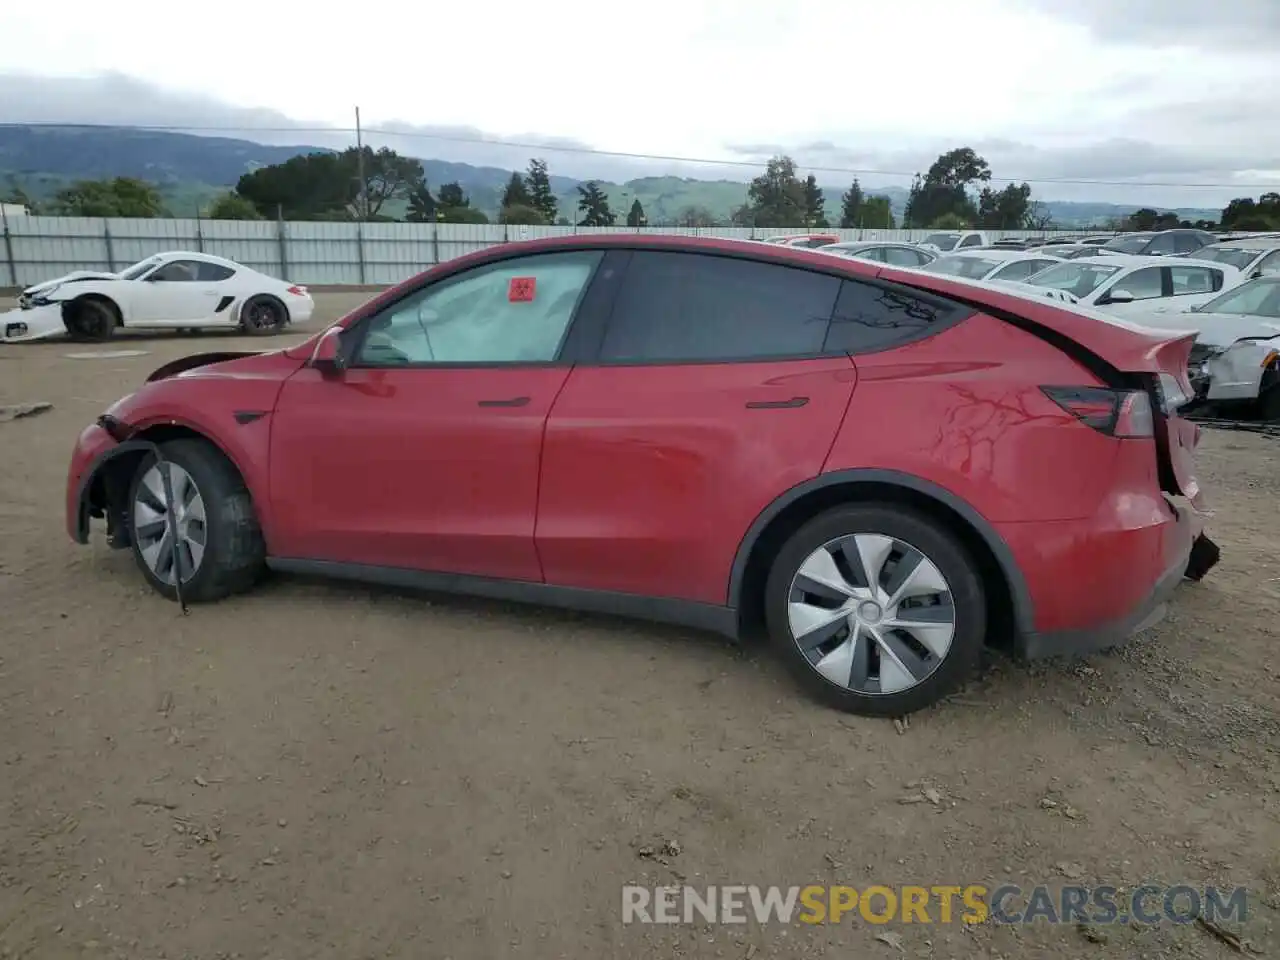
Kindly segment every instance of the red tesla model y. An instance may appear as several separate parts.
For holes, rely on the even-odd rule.
[[[92,518],[104,518],[110,544],[133,551],[142,574],[165,597],[209,602],[249,588],[269,569],[522,600],[686,624],[738,636],[761,629],[804,684],[841,709],[896,716],[935,702],[967,679],[985,643],[1006,644],[1025,657],[1081,653],[1112,645],[1158,618],[1180,580],[1203,537],[1193,455],[1199,431],[1179,415],[1193,334],[1145,330],[1013,291],[794,248],[736,241],[627,235],[562,238],[503,245],[442,264],[381,295],[299,346],[261,353],[196,355],[165,366],[81,433],[70,465],[66,510],[70,536],[87,543]]]

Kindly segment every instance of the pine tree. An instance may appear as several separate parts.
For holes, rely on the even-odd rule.
[[[558,205],[551,188],[546,162],[535,158],[530,161],[527,174],[524,179],[524,185],[531,204],[536,209],[540,211],[547,223],[555,223],[558,218]]]
[[[613,226],[616,218],[610,209],[607,197],[596,181],[589,181],[577,188],[579,195],[578,210],[583,215],[578,225],[602,227]]]
[[[809,174],[804,183],[805,220],[807,225],[811,227],[824,228],[828,227],[828,222],[825,217],[824,207],[825,199],[822,189],[818,186],[814,174]]]
[[[842,196],[842,210],[839,224],[841,228],[856,228],[862,226],[863,202],[864,196],[863,191],[857,178],[854,178],[849,190]]]
[[[626,223],[628,227],[646,227],[648,222],[641,204],[638,198],[634,199],[627,217]]]
[[[525,182],[519,173],[513,172],[504,190],[501,200],[501,208],[524,207],[534,207],[533,202],[526,187]]]

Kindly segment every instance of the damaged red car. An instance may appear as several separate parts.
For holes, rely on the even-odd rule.
[[[798,678],[826,702],[856,713],[898,716],[936,702],[968,679],[988,643],[1027,657],[1077,655],[1115,644],[1157,620],[1181,580],[1203,576],[1218,552],[1202,531],[1203,500],[1193,463],[1199,428],[1181,417],[1193,334],[1148,330],[1005,289],[787,247],[703,238],[628,235],[561,238],[503,245],[441,264],[379,296],[301,345],[263,353],[190,356],[161,369],[82,432],[71,460],[66,503],[68,534],[82,544],[100,519],[113,547],[132,550],[142,575],[162,596],[192,604],[246,591],[271,569],[502,598],[685,624],[737,637],[765,634]]]

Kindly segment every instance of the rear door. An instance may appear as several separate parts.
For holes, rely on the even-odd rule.
[[[680,252],[638,251],[612,253],[601,269],[617,283],[611,311],[602,312],[594,361],[576,365],[550,412],[543,447],[536,544],[548,584],[725,604],[734,554],[751,523],[781,492],[820,474],[855,386],[855,369],[848,355],[824,356],[824,345],[842,282],[838,277],[793,267],[728,256]]]

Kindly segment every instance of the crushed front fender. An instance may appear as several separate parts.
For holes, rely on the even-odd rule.
[[[43,340],[65,335],[67,331],[62,318],[62,304],[57,302],[28,309],[14,309],[0,314],[0,343],[14,343]]]

